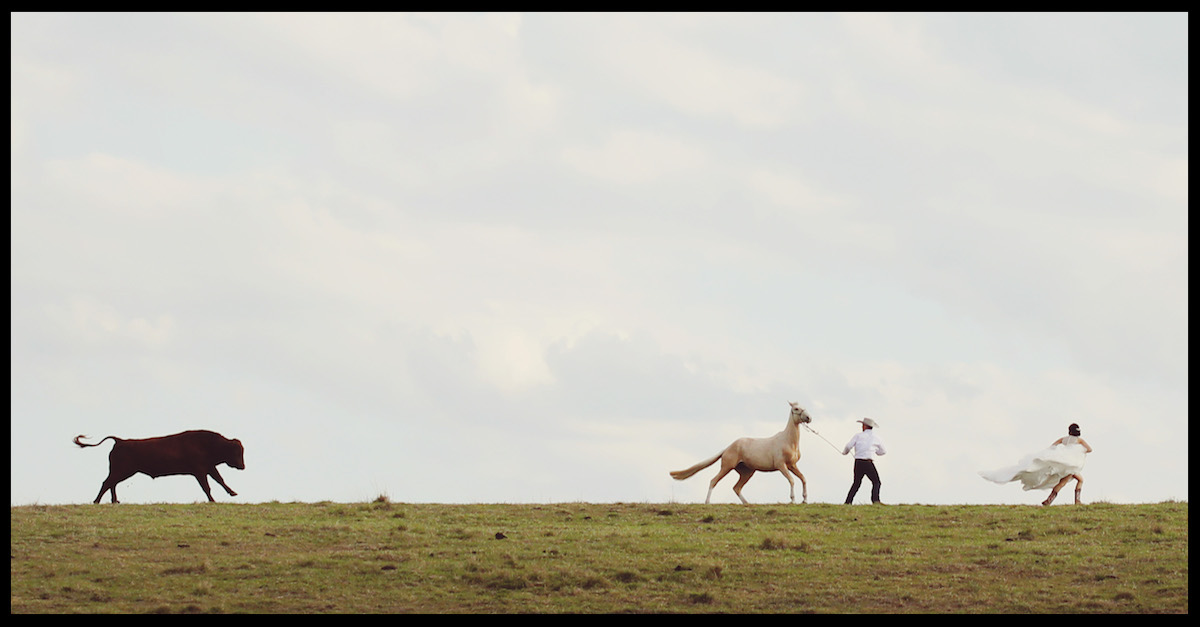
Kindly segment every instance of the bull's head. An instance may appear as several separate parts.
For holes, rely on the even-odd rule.
[[[240,440],[236,439],[231,439],[228,454],[224,462],[231,467],[241,470],[245,470],[244,455],[244,448]]]

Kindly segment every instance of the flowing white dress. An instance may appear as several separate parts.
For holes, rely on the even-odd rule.
[[[1064,436],[1061,444],[1055,445],[1023,458],[1018,464],[991,471],[979,471],[980,476],[999,485],[1020,480],[1025,491],[1053,488],[1063,477],[1080,473],[1084,465],[1087,452],[1076,436]]]

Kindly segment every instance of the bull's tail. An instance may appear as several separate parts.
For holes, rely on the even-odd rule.
[[[722,456],[724,452],[723,450],[712,457],[700,462],[693,466],[684,470],[675,471],[671,471],[670,474],[675,480],[683,480],[688,478],[718,461]]]
[[[88,444],[80,441],[83,438],[89,437],[84,435],[79,435],[74,438],[73,442],[77,445],[81,447],[91,447],[98,446],[104,442],[105,440],[112,439],[115,441],[119,441],[119,438],[112,436],[108,436],[102,439],[98,442],[94,444]]]

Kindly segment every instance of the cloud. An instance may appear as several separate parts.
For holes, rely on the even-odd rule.
[[[705,165],[705,156],[703,152],[680,141],[652,133],[629,131],[619,131],[607,139],[602,146],[594,148],[567,148],[563,154],[564,160],[579,171],[607,182],[625,184],[650,182],[665,176],[691,174]]]
[[[89,344],[130,343],[140,347],[153,349],[163,347],[170,342],[174,333],[174,319],[168,315],[160,315],[151,320],[140,316],[130,318],[121,314],[111,307],[85,298],[77,298],[63,307],[50,305],[45,313],[54,329],[48,331],[49,335],[65,334]]]
[[[1187,239],[1186,63],[1186,15],[1123,19],[1088,16],[772,15],[167,15],[15,14],[13,34],[12,196],[13,442],[14,466],[60,454],[68,473],[50,485],[13,487],[13,498],[78,502],[91,497],[104,456],[70,456],[76,432],[146,437],[203,425],[246,440],[249,467],[234,484],[247,500],[391,498],[434,501],[701,500],[707,481],[675,482],[667,475],[742,436],[766,437],[782,428],[789,400],[809,408],[817,431],[840,447],[864,414],[880,420],[894,453],[880,462],[894,502],[1021,502],[1027,495],[980,483],[974,471],[1011,462],[1078,420],[1098,452],[1089,462],[1089,484],[1124,499],[1186,498],[1186,468],[1156,452],[1161,438],[1186,435]],[[839,503],[848,484],[847,459],[807,431],[801,441],[812,501]],[[753,502],[785,500],[783,480],[765,474],[746,489]],[[161,488],[128,490],[129,498],[194,499],[194,485]]]

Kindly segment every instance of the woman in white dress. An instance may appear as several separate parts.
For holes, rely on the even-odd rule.
[[[1083,481],[1081,472],[1085,461],[1085,456],[1093,450],[1089,444],[1080,437],[1081,432],[1079,426],[1073,423],[1068,427],[1068,435],[1058,439],[1047,448],[1024,458],[1016,465],[989,472],[981,471],[980,475],[990,481],[1001,484],[1020,480],[1025,491],[1050,488],[1050,496],[1041,504],[1047,506],[1051,504],[1059,492],[1072,478],[1076,480],[1075,495],[1075,503],[1079,505]]]

